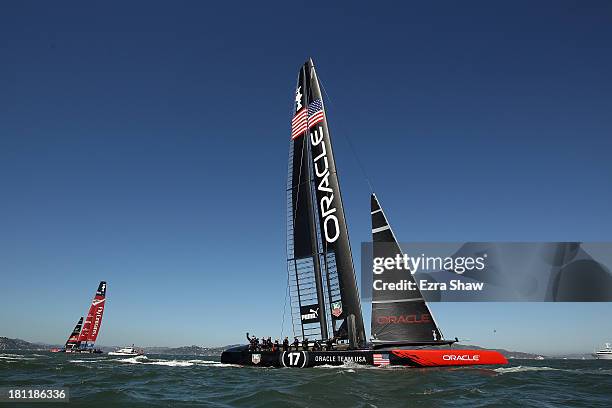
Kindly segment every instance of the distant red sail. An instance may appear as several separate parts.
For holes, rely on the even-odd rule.
[[[78,340],[81,332],[83,321],[83,317],[81,317],[77,323],[71,334],[68,339],[64,347],[66,350],[75,348],[79,346]]]
[[[86,319],[84,323],[78,339],[79,342],[85,342],[92,343],[96,341],[101,326],[102,316],[104,310],[106,287],[106,282],[102,281],[99,285],[98,289],[93,299]]]
[[[100,330],[101,326],[105,303],[106,282],[102,281],[99,286],[89,311],[89,315],[91,316],[91,322],[90,331],[88,335],[88,342],[94,343],[96,340]]]
[[[78,337],[78,342],[81,343],[86,342],[88,339],[91,327],[92,317],[91,313],[91,309],[90,307],[90,311],[83,325]]]

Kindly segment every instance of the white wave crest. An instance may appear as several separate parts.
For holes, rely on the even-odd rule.
[[[79,359],[69,360],[69,362],[78,363],[92,363],[100,361],[106,361],[107,359],[103,357],[97,357],[99,358],[95,358]]]
[[[1,354],[0,355],[0,360],[4,360],[8,362],[13,361],[36,360],[36,358],[34,357],[27,357],[23,355],[17,354],[3,353]]]
[[[168,366],[177,367],[186,367],[194,365],[194,363],[189,361],[181,360],[168,360],[156,359],[152,360],[145,356],[138,356],[124,359],[117,359],[114,360],[123,363],[133,364],[154,365]]]
[[[10,358],[25,357],[22,355],[18,354],[4,353],[0,353],[0,358]]]
[[[577,374],[604,375],[612,375],[612,370],[599,368],[588,369],[584,368],[572,369],[556,368],[545,366],[537,367],[539,366],[518,366],[514,367],[507,367],[497,368],[493,370],[500,374],[516,373],[523,372],[551,371],[558,371]]]
[[[112,361],[116,361],[124,363],[140,364],[144,364],[148,359],[148,357],[144,356],[134,356],[136,357],[132,357],[123,359],[115,359]]]
[[[191,359],[193,360],[187,360],[187,361],[195,364],[208,365],[214,365],[221,364],[219,361],[209,360]]]
[[[360,364],[355,362],[347,361],[340,365],[335,365],[327,364],[314,366],[313,368],[320,369],[335,369],[340,370],[341,373],[353,373],[357,370],[379,370],[383,369],[387,370],[394,369],[402,369],[407,367],[399,366],[393,366],[389,365],[383,366],[376,366],[364,364]]]
[[[169,360],[165,361],[153,361],[145,364],[158,365],[176,367],[186,367],[194,365],[194,363],[182,360]]]
[[[195,359],[193,360],[187,360],[187,361],[196,365],[208,366],[209,367],[239,367],[238,365],[232,364],[220,363],[222,362],[211,360],[201,360]]]
[[[563,371],[560,369],[544,366],[517,366],[515,367],[503,367],[497,368],[492,371],[494,371],[501,374],[512,373],[524,372],[543,371]]]

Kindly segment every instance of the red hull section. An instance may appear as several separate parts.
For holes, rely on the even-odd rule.
[[[507,359],[500,353],[496,351],[486,350],[454,350],[450,349],[446,350],[403,350],[392,350],[392,354],[396,357],[410,361],[418,366],[425,367],[454,366],[477,365],[491,365],[508,364]]]

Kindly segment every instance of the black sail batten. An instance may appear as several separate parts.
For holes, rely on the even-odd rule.
[[[374,274],[373,279],[380,282],[376,285],[381,288],[385,283],[412,282],[414,286],[414,290],[373,290],[372,301],[372,315],[371,326],[372,342],[375,346],[388,345],[432,345],[449,344],[454,342],[444,340],[424,299],[415,281],[414,277],[408,270],[386,269],[380,274]],[[403,256],[402,251],[375,194],[371,195],[372,234],[373,240],[373,259],[388,258],[394,258],[398,255]]]
[[[365,333],[352,256],[328,127],[318,80],[312,60],[308,60],[301,68],[296,89],[289,162],[289,177],[287,189],[288,266],[292,304],[294,331],[304,337],[315,335],[324,338],[328,332],[338,339],[349,339],[347,317],[351,316],[352,328],[358,345],[365,345]],[[316,316],[315,307],[320,308]]]
[[[79,321],[77,323],[74,328],[65,345],[65,349],[67,350],[75,348],[78,348],[79,345],[78,338],[82,328],[83,321],[83,317],[80,317]]]

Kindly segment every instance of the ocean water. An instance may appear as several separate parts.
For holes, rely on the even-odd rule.
[[[0,387],[25,386],[70,387],[70,404],[53,404],[59,407],[105,407],[114,406],[137,407],[181,407],[200,406],[223,407],[406,407],[410,406],[429,407],[451,406],[458,407],[517,407],[521,406],[544,407],[612,407],[612,361],[590,360],[512,360],[509,365],[501,367],[434,368],[383,368],[348,366],[301,369],[245,368],[220,363],[218,358],[153,355],[130,358],[101,355],[84,356],[46,353],[0,352]],[[16,407],[52,405],[19,403]]]

